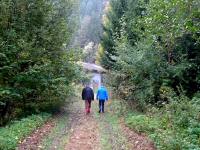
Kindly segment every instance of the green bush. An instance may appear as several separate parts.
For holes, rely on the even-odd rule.
[[[26,136],[28,135],[34,130],[38,127],[42,125],[50,116],[50,114],[44,113],[45,114],[33,115],[26,118],[24,118],[18,121],[14,121],[12,122],[8,125],[0,128],[0,149],[3,150],[12,150],[16,149],[17,146],[20,140],[21,140]]]
[[[191,100],[184,96],[179,97],[175,97],[173,101],[167,104],[163,108],[155,110],[157,108],[153,108],[149,113],[151,116],[132,114],[129,115],[126,120],[127,125],[132,128],[139,132],[144,132],[148,134],[155,143],[159,150],[200,150],[200,114],[199,110],[200,106],[200,100],[197,96]]]
[[[21,0],[9,1],[7,0],[0,3],[0,52],[0,125],[4,125],[11,120],[28,114],[54,110],[55,106],[59,106],[65,102],[67,96],[69,96],[71,92],[71,86],[79,77],[79,68],[76,62],[80,58],[78,50],[70,49],[69,46],[72,36],[74,30],[76,25],[75,20],[69,18],[77,2],[70,0],[59,0],[55,2],[53,1],[41,0],[33,1]]]
[[[169,96],[175,94],[179,95],[183,91],[188,97],[192,98],[195,93],[198,92],[200,85],[200,67],[199,69],[200,59],[199,26],[198,21],[194,21],[198,18],[199,13],[198,8],[199,0],[192,0],[191,2],[179,0],[172,1],[152,0],[143,0],[139,1],[135,0],[110,0],[110,8],[104,23],[104,32],[101,44],[99,47],[99,62],[105,67],[111,70],[112,75],[111,84],[114,85],[122,99],[133,101],[133,103],[137,105],[140,110],[145,111],[146,105],[150,104],[159,105],[159,106],[169,102],[171,98]],[[191,8],[188,16],[188,5]]]
[[[139,132],[152,133],[159,127],[159,121],[153,118],[148,117],[144,115],[132,115],[126,119],[126,124],[130,127]]]

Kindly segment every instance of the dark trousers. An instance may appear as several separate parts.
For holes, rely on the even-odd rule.
[[[104,104],[105,100],[99,100],[99,112],[104,112]]]
[[[91,100],[85,100],[85,109],[86,113],[90,113],[91,105]]]

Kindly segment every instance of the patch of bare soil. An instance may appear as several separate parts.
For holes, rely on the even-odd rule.
[[[20,150],[39,150],[43,147],[40,146],[41,139],[46,136],[47,136],[54,126],[55,125],[53,121],[51,120],[50,120],[45,123],[46,124],[36,130],[29,136],[24,139],[19,145],[17,149]]]
[[[84,111],[82,110],[77,110],[79,111],[74,111],[70,116],[71,124],[70,135],[68,143],[65,148],[65,150],[99,150],[100,148],[99,137],[99,133],[98,124],[95,119],[93,115],[93,113],[86,115]]]
[[[132,130],[128,127],[125,125],[124,121],[121,121],[121,126],[123,134],[126,138],[127,139],[128,147],[131,150],[156,150],[154,143],[149,139],[147,137],[145,134],[140,134]]]

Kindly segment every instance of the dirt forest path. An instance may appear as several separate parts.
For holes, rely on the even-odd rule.
[[[67,146],[66,144],[65,150],[100,150],[100,139],[98,122],[94,117],[94,109],[90,114],[86,115],[84,111],[84,110],[83,101],[74,103],[73,112],[72,110],[69,116],[71,129],[70,130],[69,140]]]
[[[106,104],[106,111],[103,115],[98,113],[98,105],[97,101],[92,103],[92,112],[88,115],[85,114],[84,109],[84,104],[82,100],[74,98],[74,103],[70,104],[70,107],[66,108],[66,107],[56,116],[45,124],[44,126],[40,128],[31,135],[22,141],[18,148],[20,150],[82,150],[153,150],[155,149],[153,145],[144,135],[140,135],[132,131],[123,124],[123,121],[121,121],[116,117],[112,111],[112,102],[109,102],[110,105]]]

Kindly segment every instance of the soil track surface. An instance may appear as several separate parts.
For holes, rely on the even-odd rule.
[[[80,104],[75,104],[77,105],[76,106],[80,105],[78,106],[80,107],[75,107],[74,109],[70,114],[70,126],[71,126],[68,144],[66,145],[65,150],[100,150],[100,140],[98,123],[96,119],[94,118],[94,114],[93,110],[90,114],[85,114],[84,110],[83,109],[83,105],[81,108]]]
[[[111,102],[106,107],[107,111],[103,114],[98,114],[97,102],[92,102],[92,111],[90,114],[86,115],[84,111],[84,104],[82,100],[78,100],[72,104],[68,108],[64,108],[60,115],[50,120],[44,125],[37,130],[33,132],[30,136],[24,139],[17,149],[22,150],[64,150],[155,150],[153,143],[149,140],[146,136],[138,134],[125,126],[123,122],[117,119],[112,115],[114,114],[110,108]]]

